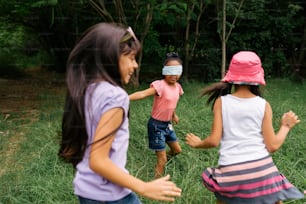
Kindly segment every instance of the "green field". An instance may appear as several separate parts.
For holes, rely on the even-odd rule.
[[[1,164],[0,175],[0,203],[7,204],[59,203],[72,204],[78,202],[73,194],[72,182],[74,171],[70,165],[62,163],[57,157],[58,143],[58,134],[61,124],[61,118],[65,91],[53,92],[46,90],[39,94],[40,105],[33,111],[24,110],[2,114],[0,118],[0,160]],[[214,204],[215,200],[213,194],[204,188],[201,182],[201,173],[206,166],[216,166],[218,149],[200,150],[191,149],[184,142],[185,133],[192,132],[203,137],[209,134],[212,118],[211,107],[206,105],[206,98],[199,98],[201,90],[206,84],[194,83],[183,83],[185,93],[179,103],[176,111],[180,119],[180,123],[174,126],[180,141],[183,151],[180,155],[168,162],[166,171],[183,191],[182,196],[174,202],[178,204]],[[274,161],[281,172],[297,187],[303,192],[306,188],[306,144],[305,140],[306,124],[306,85],[293,83],[284,79],[267,80],[267,85],[263,90],[264,96],[270,103],[274,112],[274,128],[278,130],[280,118],[285,111],[292,110],[299,115],[301,122],[289,134],[284,144],[280,150],[273,154]],[[147,181],[151,180],[154,174],[155,156],[154,152],[150,151],[147,146],[147,135],[146,124],[151,111],[152,97],[143,100],[131,102],[130,113],[130,128],[131,136],[127,167],[131,174]],[[306,199],[296,201],[288,201],[284,203],[306,204]],[[144,204],[162,203],[141,198]],[[147,88],[144,84],[141,88]],[[136,90],[127,90],[131,92]]]

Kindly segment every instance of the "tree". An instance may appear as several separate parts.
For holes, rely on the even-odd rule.
[[[221,77],[222,79],[225,75],[226,59],[226,45],[229,38],[231,34],[232,30],[235,26],[236,21],[239,15],[239,13],[244,2],[244,0],[241,0],[236,11],[235,12],[235,16],[233,20],[230,24],[227,21],[226,18],[227,1],[226,0],[222,0],[222,24],[221,22],[222,26],[220,37],[222,46],[222,56],[221,73]],[[228,33],[227,30],[227,25],[229,24],[229,28],[230,26]]]
[[[31,52],[45,50],[49,53],[51,60],[42,62],[44,65],[59,71],[64,71],[67,57],[76,40],[85,29],[98,22],[116,22],[133,27],[134,31],[143,45],[142,53],[140,53],[138,61],[141,68],[137,70],[133,79],[133,85],[138,87],[140,74],[148,71],[158,73],[160,77],[160,63],[166,52],[171,51],[178,51],[185,62],[183,78],[196,77],[205,77],[205,82],[217,79],[223,76],[225,71],[226,61],[230,55],[242,49],[256,51],[261,57],[265,70],[266,76],[277,77],[293,75],[306,77],[305,57],[306,31],[304,7],[306,7],[305,2],[297,0],[290,1],[286,0],[222,0],[217,1],[209,0],[182,0],[170,1],[150,0],[146,1],[138,0],[123,1],[119,0],[79,0],[69,1],[47,0],[8,1],[0,0],[1,20],[17,27],[21,25],[24,32],[33,33],[37,36],[35,45],[28,42],[29,52],[31,47],[36,46]]]
[[[292,39],[287,43],[290,45],[288,50],[288,60],[290,65],[290,69],[292,72],[292,77],[295,81],[299,82],[303,82],[306,76],[306,65],[305,67],[306,60],[305,56],[306,36],[306,25],[305,21],[306,19],[306,15],[303,9],[306,5],[306,2],[300,2],[294,3],[294,2],[288,5],[289,12],[287,12],[287,16],[290,16],[291,21],[287,23],[291,24],[293,24],[292,32],[290,34],[290,38],[288,39]],[[297,19],[296,16],[300,16]]]
[[[113,3],[114,9],[118,17],[117,22],[127,26],[132,24],[134,22],[132,27],[135,31],[138,27],[142,29],[139,39],[140,42],[143,46],[146,35],[148,34],[152,19],[154,8],[155,0],[152,0],[144,2],[139,0],[130,1],[130,5],[125,4],[124,8],[131,7],[133,12],[128,19],[123,8],[123,4],[121,0],[114,0]],[[104,20],[114,22],[114,18],[112,16],[110,11],[106,7],[106,2],[102,0],[89,0],[90,3]],[[139,87],[139,75],[141,67],[142,57],[142,52],[138,55],[138,60],[139,68],[135,72],[131,80],[131,84],[135,87]]]
[[[66,60],[71,48],[80,34],[79,32],[84,30],[88,25],[88,21],[90,21],[89,25],[95,20],[90,17],[87,22],[83,21],[84,16],[91,16],[86,8],[88,4],[81,0],[72,2],[68,1],[46,0],[31,0],[23,2],[13,0],[2,2],[0,4],[5,6],[1,10],[6,16],[6,20],[12,24],[25,27],[28,32],[35,33],[38,37],[37,39],[44,50],[48,52],[50,56],[49,62],[45,62],[42,66],[46,66],[58,71],[63,71],[65,68]]]
[[[186,23],[185,33],[184,46],[184,52],[185,56],[184,63],[184,68],[185,72],[184,77],[185,80],[188,80],[189,67],[189,63],[191,59],[191,56],[195,56],[194,55],[196,48],[200,35],[200,27],[201,17],[206,7],[206,5],[203,0],[199,1],[193,0],[189,0],[188,2],[187,0],[187,4],[186,19],[185,17]],[[192,20],[193,22],[193,16],[195,16],[194,36],[193,41],[192,43],[190,37],[191,29],[192,24],[193,26]],[[196,9],[197,7],[197,11],[196,13]]]

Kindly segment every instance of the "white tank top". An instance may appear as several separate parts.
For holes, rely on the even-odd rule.
[[[262,123],[264,115],[266,102],[265,99],[258,96],[251,98],[239,98],[229,94],[221,97],[222,105],[223,136],[222,136],[220,149],[218,154],[220,154],[218,164],[221,165],[226,165],[259,159],[269,155],[269,154],[264,143],[262,132]]]

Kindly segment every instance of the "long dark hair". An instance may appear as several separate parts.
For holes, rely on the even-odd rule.
[[[140,51],[140,45],[136,37],[129,32],[124,28],[118,25],[105,23],[99,23],[89,28],[81,37],[71,52],[67,61],[66,79],[68,91],[67,92],[62,121],[62,128],[60,148],[58,154],[60,158],[67,162],[72,164],[75,167],[82,159],[87,145],[88,136],[86,131],[84,107],[85,91],[90,83],[102,81],[107,81],[113,85],[122,87],[121,78],[119,70],[119,56],[122,54],[128,54],[133,51],[136,53]]]
[[[233,93],[232,92],[232,86],[241,86],[241,85],[222,82],[217,82],[219,83],[215,83],[203,89],[201,96],[209,95],[208,96],[207,103],[208,105],[212,103],[212,109],[217,98],[221,96],[222,96]],[[246,85],[248,86],[249,86],[250,90],[254,95],[258,96],[262,96],[262,94],[259,86],[257,85]],[[244,85],[242,85],[242,86],[246,86]]]

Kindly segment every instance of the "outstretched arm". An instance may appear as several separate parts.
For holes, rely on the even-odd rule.
[[[136,100],[143,99],[149,96],[155,95],[156,94],[156,90],[152,87],[149,88],[142,91],[138,91],[133,93],[129,95],[129,98],[132,102],[132,100]]]
[[[221,98],[218,98],[215,102],[214,106],[213,111],[214,116],[213,121],[211,134],[206,138],[202,140],[197,136],[192,133],[188,133],[186,136],[186,143],[192,147],[195,148],[208,148],[217,147],[220,143],[222,136],[222,109]]]
[[[120,108],[113,108],[102,115],[98,125],[95,133],[94,140],[90,154],[90,159],[89,164],[91,169],[108,180],[121,186],[128,188],[137,193],[148,198],[156,200],[170,201],[174,201],[176,197],[181,195],[181,189],[177,187],[174,182],[169,181],[170,177],[169,175],[165,177],[149,182],[145,182],[125,172],[120,168],[116,165],[113,162],[109,157],[109,153],[112,145],[112,143],[115,137],[117,128],[121,125],[123,118],[123,110]]]
[[[300,122],[297,115],[294,112],[290,111],[286,113],[283,114],[279,130],[275,136],[275,134],[272,121],[273,116],[271,107],[269,103],[267,102],[266,104],[265,113],[262,126],[263,138],[264,136],[264,142],[268,151],[272,153],[276,151],[281,147],[285,140],[291,128],[293,128],[296,124]]]

